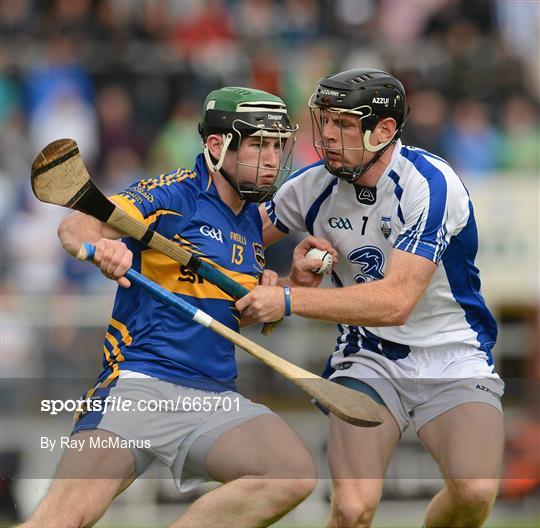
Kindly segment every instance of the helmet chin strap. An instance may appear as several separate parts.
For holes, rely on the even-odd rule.
[[[244,190],[233,177],[222,167],[226,152],[231,142],[233,135],[229,132],[227,135],[223,134],[223,147],[219,159],[217,160],[210,154],[207,143],[205,144],[203,150],[204,156],[208,166],[212,172],[219,172],[235,192],[241,200],[259,202],[257,198],[259,196],[248,184]],[[265,194],[269,193],[265,190]],[[250,196],[252,192],[254,196]]]
[[[209,151],[207,143],[204,144],[203,151],[204,157],[208,166],[212,172],[219,172],[239,197],[241,200],[253,203],[261,203],[275,194],[277,188],[273,185],[258,189],[253,184],[246,184],[240,185],[237,180],[222,167],[227,150],[233,138],[232,132],[227,134],[222,134],[223,142],[223,146],[220,157],[217,161]]]
[[[204,144],[203,151],[204,157],[209,169],[213,172],[219,172],[236,193],[242,200],[245,200],[231,175],[226,171],[222,167],[226,153],[233,137],[232,132],[227,134],[222,134],[223,142],[223,147],[219,158],[217,161],[209,151],[207,142]]]
[[[276,189],[273,185],[266,188],[256,189],[254,185],[248,183],[240,185],[238,183],[228,172],[221,168],[219,172],[240,198],[244,201],[252,203],[261,203],[276,193]]]
[[[224,178],[231,187],[233,189],[240,199],[245,201],[245,197],[242,195],[241,190],[230,174],[222,168],[218,171]]]
[[[261,203],[272,197],[278,189],[274,185],[257,188],[254,184],[247,183],[239,186],[242,198],[246,201],[253,203]]]
[[[326,168],[333,174],[343,179],[352,184],[357,182],[359,178],[365,174],[381,157],[388,147],[397,139],[399,130],[395,132],[391,139],[386,142],[379,144],[375,146],[370,143],[371,130],[366,130],[364,134],[364,149],[368,151],[377,154],[365,165],[361,165],[354,167],[343,167],[340,169],[331,169],[326,162],[325,164]]]

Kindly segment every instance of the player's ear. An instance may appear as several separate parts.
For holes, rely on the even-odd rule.
[[[377,124],[374,131],[374,135],[379,143],[384,143],[390,140],[394,135],[396,131],[397,125],[396,121],[392,117],[388,117],[380,120]]]
[[[217,134],[211,134],[207,137],[206,142],[208,146],[209,153],[216,159],[220,159],[223,144],[223,140],[221,135]]]

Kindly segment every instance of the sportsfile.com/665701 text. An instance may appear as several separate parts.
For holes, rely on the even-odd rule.
[[[41,399],[40,411],[52,415],[56,415],[62,412],[77,412],[84,413],[98,411],[104,414],[108,412],[192,412],[213,412],[219,409],[228,412],[238,412],[240,408],[240,397],[214,395],[216,396],[196,396],[192,397],[180,396],[175,400],[168,399],[158,400],[131,400],[116,396],[108,396],[104,398],[70,399],[63,400],[57,399]]]

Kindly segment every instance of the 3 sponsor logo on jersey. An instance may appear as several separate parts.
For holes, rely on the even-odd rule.
[[[223,244],[223,238],[221,230],[217,228],[204,225],[200,227],[200,233],[204,235],[205,236],[209,237],[218,241]]]
[[[353,230],[353,228],[351,222],[348,218],[344,217],[331,217],[328,221],[330,227],[334,229],[338,229]]]
[[[245,236],[235,232],[230,232],[230,239],[236,242],[244,245],[246,244],[246,240]]]
[[[126,199],[132,203],[136,202],[142,204],[142,200],[140,196],[137,194],[128,189],[127,190],[121,193],[120,194],[120,195],[125,197]]]
[[[144,187],[140,186],[131,187],[131,190],[134,191],[139,194],[143,197],[149,202],[153,202],[154,200],[153,196],[149,193],[147,191]]]
[[[392,231],[391,222],[391,217],[389,216],[381,216],[381,221],[380,225],[381,231],[386,240],[390,237]]]

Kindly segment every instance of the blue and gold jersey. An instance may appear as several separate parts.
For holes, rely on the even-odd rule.
[[[142,180],[111,199],[129,214],[169,239],[174,240],[199,257],[212,263],[220,270],[249,289],[255,286],[263,269],[261,222],[256,204],[247,203],[238,215],[222,202],[200,154],[193,170],[180,169],[153,179]],[[128,289],[118,288],[112,315],[104,343],[104,368],[99,381],[111,380],[123,370],[130,370],[182,385],[214,391],[235,390],[236,366],[233,345],[218,334],[185,318],[178,312],[137,286],[132,286]],[[157,251],[149,248],[130,238],[123,239],[133,254],[133,268],[169,291],[183,298],[234,330],[239,330],[239,314],[234,307],[234,299],[190,270]]]

